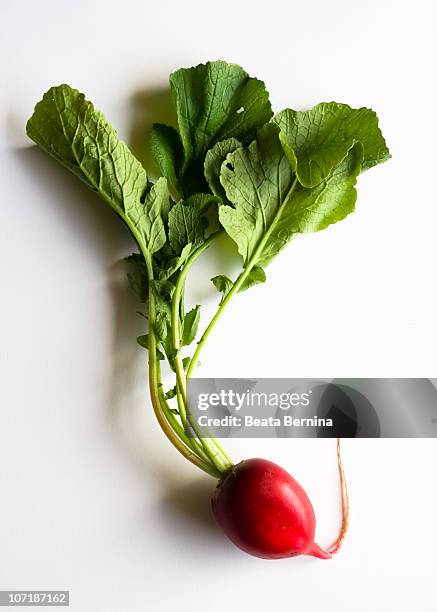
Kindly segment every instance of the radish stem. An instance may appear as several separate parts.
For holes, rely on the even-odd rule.
[[[217,469],[202,459],[185,445],[169,424],[165,416],[161,406],[159,394],[156,345],[156,341],[154,328],[156,315],[155,308],[155,298],[152,291],[150,281],[153,280],[153,268],[147,250],[142,247],[142,241],[140,236],[134,234],[143,253],[146,263],[149,280],[148,312],[149,328],[149,384],[151,400],[154,411],[159,424],[167,437],[170,441],[185,458],[210,475],[217,477]]]
[[[213,234],[210,238],[191,254],[184,266],[178,278],[172,301],[171,319],[172,323],[172,340],[175,353],[174,359],[177,381],[177,393],[181,416],[185,428],[188,421],[198,437],[206,454],[220,473],[224,473],[232,467],[233,463],[231,459],[217,441],[212,437],[205,438],[200,435],[193,419],[190,418],[190,412],[187,400],[186,385],[186,378],[180,353],[181,345],[181,336],[180,321],[181,303],[187,274],[191,266],[204,250],[208,248],[218,234]]]

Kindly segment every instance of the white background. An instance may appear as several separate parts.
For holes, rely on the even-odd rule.
[[[338,612],[435,611],[437,526],[436,441],[354,440],[345,443],[345,462],[350,484],[352,518],[349,536],[339,557],[327,562],[309,558],[269,562],[243,555],[222,536],[210,516],[209,498],[215,483],[179,457],[162,435],[152,415],[146,387],[145,354],[134,342],[143,325],[126,285],[120,258],[132,251],[131,240],[113,213],[80,183],[33,146],[24,134],[25,124],[35,103],[50,86],[64,81],[82,90],[104,113],[141,158],[151,122],[169,120],[167,76],[174,69],[217,58],[234,61],[266,81],[274,108],[307,108],[320,101],[336,100],[375,108],[394,159],[360,177],[357,213],[327,231],[298,239],[267,270],[268,282],[237,298],[210,337],[198,374],[213,376],[436,376],[436,151],[435,108],[436,23],[431,0],[391,1],[236,2],[183,2],[16,0],[2,3],[1,71],[1,186],[0,589],[70,589],[73,611],[197,610],[334,610]],[[335,537],[340,517],[334,441],[250,441],[229,445],[236,459],[258,455],[278,461],[298,478],[310,494],[318,519],[317,541],[326,546]],[[235,275],[238,259],[223,255],[224,244],[193,271],[190,303],[204,302],[203,323],[213,311],[217,299],[208,279],[220,270]]]

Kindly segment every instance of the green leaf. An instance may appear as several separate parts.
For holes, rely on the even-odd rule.
[[[160,170],[162,175],[166,177],[177,198],[181,198],[182,192],[179,184],[178,175],[182,165],[183,155],[182,144],[178,132],[173,128],[169,126],[161,124],[154,124],[151,131],[149,142],[151,152]]]
[[[146,335],[142,335],[138,337],[137,338],[137,342],[141,347],[147,349],[148,351],[148,343],[149,337],[147,333]]]
[[[159,341],[164,342],[167,336],[168,320],[167,313],[162,311],[163,310],[158,310],[155,320],[155,330],[156,336]]]
[[[266,276],[264,270],[258,266],[254,266],[250,271],[239,291],[245,291],[255,285],[266,282]]]
[[[174,284],[168,280],[158,280],[154,279],[150,283],[155,297],[158,302],[170,305],[170,304],[174,290]]]
[[[169,278],[179,270],[186,261],[190,254],[192,249],[192,245],[193,244],[189,243],[183,247],[180,255],[176,257],[171,257],[165,261],[165,266],[161,269],[158,270],[158,280],[164,280]]]
[[[137,342],[141,347],[147,349],[148,351],[149,341],[149,336],[147,333],[146,335],[142,335],[137,338]],[[158,360],[164,360],[165,358],[162,352],[158,349],[157,350],[157,356]]]
[[[175,385],[174,387],[169,390],[164,394],[164,398],[168,400],[174,398],[177,394],[177,390]],[[174,413],[179,414],[179,412],[177,409]]]
[[[229,139],[216,143],[213,148],[208,151],[205,158],[204,170],[205,176],[212,193],[220,197],[224,203],[226,200],[226,195],[223,186],[221,185],[220,178],[221,167],[228,154],[242,146],[240,142],[234,138],[229,138]]]
[[[212,278],[211,277],[211,281],[214,285],[218,292],[223,294],[222,297],[221,303],[234,284],[233,281],[224,275],[219,275]]]
[[[166,239],[163,222],[160,214],[168,195],[165,178],[161,180],[148,194],[148,184],[146,171],[130,151],[124,142],[118,140],[115,130],[109,124],[101,112],[95,110],[93,104],[85,99],[83,94],[67,85],[61,85],[50,89],[36,106],[33,114],[27,124],[27,135],[46,152],[84,181],[88,186],[99,194],[128,224],[133,232],[145,242],[144,247],[152,253],[162,247]]]
[[[185,372],[187,371],[191,361],[191,359],[190,357],[186,357],[182,359],[183,368]]]
[[[215,143],[233,137],[248,143],[253,137],[257,128],[268,122],[272,115],[271,107],[264,83],[251,77],[239,66],[221,61],[214,61],[187,69],[181,69],[170,75],[170,82],[184,154],[182,173],[185,183],[191,189],[189,193],[203,182],[203,165],[206,153]]]
[[[186,346],[190,345],[193,341],[197,333],[200,317],[200,307],[201,306],[197,305],[186,314],[183,322],[182,341],[182,345]]]
[[[158,336],[170,366],[174,371],[174,357],[175,353],[173,348],[172,339],[172,334],[167,332],[171,329],[171,302],[173,293],[175,288],[173,283],[167,280],[153,280],[150,284],[155,298],[156,316],[155,326],[155,331]]]
[[[356,178],[360,171],[363,157],[363,152],[361,143],[356,143],[343,160],[324,181],[312,189],[304,188],[299,188],[286,203],[275,232],[280,232],[282,225],[286,225],[297,233],[320,231],[337,222],[345,218],[349,213],[353,212],[357,194],[355,188]]]
[[[355,142],[360,142],[364,148],[362,171],[385,161],[391,157],[382,134],[378,126],[378,117],[373,110],[366,108],[354,109],[345,104],[331,102],[319,104],[310,110],[303,112],[287,109],[277,114],[272,120],[281,128],[281,141],[293,169],[302,185],[306,187],[312,187],[322,182],[344,158]]]
[[[269,238],[258,261],[265,266],[295,235],[299,233],[320,231],[341,220],[354,211],[357,194],[355,186],[357,177],[360,172],[363,156],[363,152],[361,143],[356,143],[349,152],[344,160],[336,167],[328,178],[312,189],[302,187],[298,187],[285,202],[272,227]]]
[[[266,278],[264,270],[258,266],[253,266],[238,292],[242,292],[257,284],[265,282]],[[211,280],[218,292],[223,293],[221,303],[222,302],[234,284],[234,282],[225,275],[221,275],[211,278]]]
[[[169,193],[166,179],[162,177],[151,188],[145,197],[144,204],[140,202],[133,202],[126,211],[129,217],[134,223],[140,235],[144,240],[150,254],[157,252],[163,247],[167,240],[162,215],[162,211],[166,215],[169,208]]]
[[[206,213],[210,205],[215,204],[220,201],[216,196],[205,194],[197,194],[192,196],[185,201],[181,201],[174,205],[170,211],[168,219],[170,244],[176,255],[181,255],[187,244],[191,244],[193,250],[205,241],[205,231],[208,225],[208,221],[206,217]]]
[[[227,233],[236,243],[246,267],[259,243],[268,230],[293,183],[293,177],[291,169],[278,138],[279,127],[269,124],[259,130],[255,141],[247,147],[237,149],[228,155],[221,168],[221,182],[226,192],[227,199],[235,206],[219,206],[219,219]]]
[[[336,167],[328,178],[312,189],[302,187],[297,182],[280,144],[277,125],[270,124],[259,131],[255,142],[228,155],[222,166],[221,181],[233,206],[220,206],[219,217],[225,230],[235,242],[246,266],[250,263],[264,267],[297,233],[321,230],[342,219],[353,210],[356,198],[355,182],[360,170],[363,157],[363,149],[360,143],[355,144],[341,163]]]

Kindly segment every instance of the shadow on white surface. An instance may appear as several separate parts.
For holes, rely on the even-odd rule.
[[[35,146],[11,149],[13,153],[27,173],[34,175],[34,182],[41,185],[41,189],[46,195],[47,206],[51,206],[56,203],[55,214],[62,216],[66,227],[72,237],[77,236],[81,248],[86,247],[96,256],[101,258],[105,261],[110,261],[119,255],[122,250],[126,250],[132,241],[128,232],[112,210],[95,194],[75,176]],[[28,202],[20,202],[20,206],[32,206],[32,194],[29,194]]]
[[[215,484],[214,480],[207,476],[194,479],[177,482],[174,475],[167,474],[161,481],[167,483],[167,487],[163,489],[163,494],[159,504],[161,511],[166,518],[174,520],[180,527],[182,523],[187,528],[193,528],[199,533],[202,531],[209,538],[219,539],[223,537],[214,519],[211,508],[211,498],[215,489]]]
[[[164,85],[155,89],[150,88],[134,93],[131,98],[133,116],[130,131],[129,146],[136,157],[142,162],[148,173],[155,178],[159,173],[148,145],[151,130],[154,123],[161,123],[175,127],[177,123],[176,117],[172,103],[170,89],[168,85]]]
[[[138,374],[143,377],[142,387],[147,386],[147,351],[143,348],[140,352],[136,343],[136,338],[141,334],[147,333],[148,321],[137,313],[145,311],[144,304],[139,304],[131,291],[127,279],[128,265],[124,260],[119,260],[113,264],[108,272],[108,281],[113,308],[113,334],[112,345],[113,365],[111,379],[111,418],[115,423],[124,414],[132,392],[139,388]],[[138,251],[133,244],[131,252]]]
[[[128,286],[126,277],[127,267],[122,258],[137,249],[129,233],[115,213],[95,194],[75,176],[33,145],[33,147],[13,149],[13,153],[23,167],[26,174],[34,175],[34,183],[41,186],[36,195],[50,215],[61,217],[56,224],[69,238],[68,246],[60,235],[58,254],[65,248],[77,248],[78,253],[86,263],[83,272],[84,282],[105,287],[112,312],[112,338],[109,343],[110,358],[104,354],[101,359],[110,364],[108,375],[108,404],[107,413],[111,432],[117,440],[123,439],[123,447],[130,446],[131,436],[122,435],[121,429],[125,429],[130,419],[129,429],[133,430],[138,424],[134,412],[137,402],[133,396],[139,388],[138,370],[141,366],[141,391],[145,388],[147,381],[146,365],[147,353],[143,351],[143,359],[139,358],[140,353],[134,340],[144,329],[146,321],[135,313],[140,309]],[[26,221],[26,208],[34,205],[31,193],[27,201],[18,203],[24,209],[20,216]],[[130,457],[140,452],[127,448]],[[52,295],[56,296],[56,279],[54,279]],[[78,318],[87,317],[87,313],[76,312]],[[156,432],[148,432],[150,438]],[[144,458],[144,446],[141,453]],[[67,278],[69,272],[65,270]]]

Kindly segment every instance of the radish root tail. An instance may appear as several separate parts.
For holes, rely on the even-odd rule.
[[[341,498],[342,516],[342,520],[340,530],[338,536],[327,552],[331,555],[338,553],[347,533],[349,525],[349,500],[347,484],[342,460],[341,445],[340,438],[337,438],[337,458],[340,481]]]

